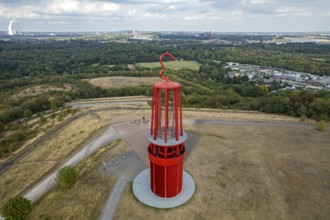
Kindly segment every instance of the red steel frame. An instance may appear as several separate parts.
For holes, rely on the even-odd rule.
[[[182,121],[181,85],[176,82],[170,82],[167,75],[165,78],[162,74],[166,70],[161,59],[165,56],[169,56],[172,60],[176,60],[170,53],[165,53],[160,56],[160,62],[162,66],[162,70],[160,72],[160,78],[164,80],[153,85],[151,109],[151,125],[150,132],[147,136],[149,143],[148,151],[150,163],[151,190],[158,196],[165,198],[173,197],[179,194],[182,189],[183,164],[185,149],[184,143],[186,139],[186,135],[183,130]]]

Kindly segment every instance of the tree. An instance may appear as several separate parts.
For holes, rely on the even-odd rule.
[[[24,111],[24,117],[30,119],[32,117],[33,113],[30,111],[32,110],[26,109]]]
[[[7,202],[1,210],[1,215],[7,220],[24,220],[30,214],[32,210],[32,206],[31,202],[27,199],[23,197],[19,196],[9,199]]]
[[[325,131],[326,129],[327,124],[326,121],[322,120],[319,122],[318,123],[316,127],[316,130],[321,131]]]
[[[49,100],[50,106],[51,109],[56,109],[57,108],[57,104],[56,101],[54,97],[49,97],[48,102]]]
[[[263,96],[268,93],[268,88],[264,85],[259,85],[258,88],[259,93],[262,97]]]
[[[304,116],[305,116],[307,112],[307,109],[306,108],[302,103],[301,106],[296,109],[296,112],[297,116],[301,116],[299,117]]]
[[[74,168],[70,166],[66,166],[59,170],[59,171],[57,175],[57,183],[60,187],[64,188],[68,188],[72,187],[75,184],[78,179],[78,174]]]

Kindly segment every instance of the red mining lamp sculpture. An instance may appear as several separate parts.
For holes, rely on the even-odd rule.
[[[172,60],[176,60],[170,53],[165,53],[160,56],[160,62],[162,66],[162,69],[160,73],[160,78],[166,81],[155,83],[153,89],[153,93],[151,109],[151,124],[150,133],[147,134],[147,138],[150,144],[148,150],[150,162],[150,174],[151,190],[158,196],[165,198],[173,197],[179,194],[182,189],[183,163],[185,148],[184,143],[187,138],[187,136],[182,127],[182,115],[181,92],[181,84],[169,81],[168,76],[164,77],[162,75],[165,70],[162,60],[163,56],[169,56]]]
[[[170,208],[178,206],[188,201],[192,196],[195,190],[195,184],[193,179],[187,172],[183,170],[183,164],[185,152],[185,146],[184,144],[187,139],[187,134],[183,131],[182,120],[181,83],[171,82],[168,76],[162,77],[165,69],[162,59],[166,56],[170,57],[173,61],[177,60],[169,53],[165,53],[160,56],[160,62],[162,69],[160,72],[160,77],[163,81],[153,84],[151,111],[151,120],[150,131],[147,132],[147,139],[149,143],[148,150],[148,155],[150,162],[150,168],[143,171],[133,180],[133,191],[138,200],[150,206],[158,208]]]

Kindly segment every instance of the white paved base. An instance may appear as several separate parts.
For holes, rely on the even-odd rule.
[[[150,167],[136,176],[133,182],[133,191],[137,199],[141,202],[147,205],[152,207],[164,209],[169,208],[173,208],[181,205],[187,202],[193,195],[195,191],[195,183],[193,179],[190,174],[183,170],[183,180],[182,189],[181,193],[174,197],[170,198],[163,198],[156,195],[151,191],[150,182]]]

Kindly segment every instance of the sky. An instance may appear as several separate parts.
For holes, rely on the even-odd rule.
[[[14,19],[22,32],[54,32],[71,31],[75,32],[84,31],[119,31],[124,30],[157,31],[202,31],[225,32],[301,32],[330,31],[330,0],[325,0],[0,0],[0,31],[6,31],[10,20]]]

